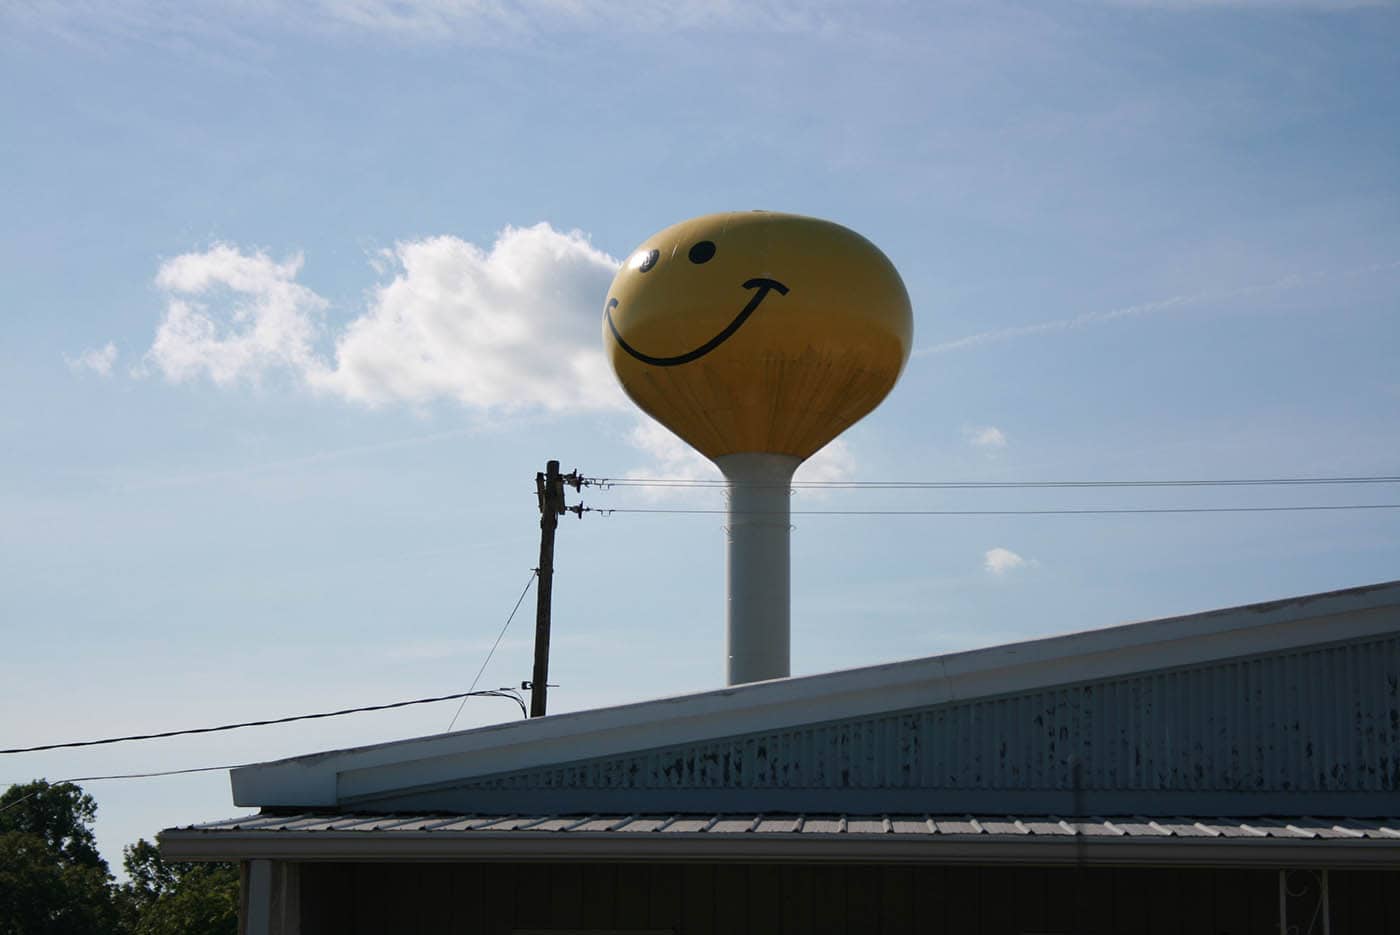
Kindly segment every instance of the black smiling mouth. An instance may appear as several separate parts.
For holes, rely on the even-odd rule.
[[[711,352],[732,336],[758,308],[771,290],[785,296],[790,289],[779,281],[768,278],[753,278],[743,283],[743,288],[756,290],[746,305],[728,325],[711,339],[693,350],[676,356],[658,357],[646,354],[629,345],[620,334],[613,320],[612,310],[620,304],[616,298],[609,298],[605,312],[609,327],[619,346],[628,354],[641,362],[655,366],[674,366],[691,362]]]

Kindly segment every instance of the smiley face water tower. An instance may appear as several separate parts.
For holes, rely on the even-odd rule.
[[[631,254],[611,284],[603,315],[603,338],[607,356],[625,392],[635,403],[715,463],[728,484],[727,627],[728,685],[788,676],[790,669],[790,483],[797,466],[878,405],[895,384],[912,348],[912,315],[908,294],[893,264],[871,243],[846,227],[814,218],[765,212],[733,212],[703,216],[676,224],[648,238]]]

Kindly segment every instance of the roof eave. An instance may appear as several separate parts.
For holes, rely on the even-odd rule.
[[[1298,866],[1332,869],[1394,867],[1400,860],[1400,846],[1389,841],[1324,839],[1302,841],[1270,838],[1190,839],[1061,838],[990,835],[945,835],[908,839],[903,836],[848,834],[826,837],[803,834],[770,833],[727,836],[683,833],[660,835],[571,832],[438,834],[415,832],[215,832],[171,829],[157,836],[164,859],[185,861],[266,859],[296,861],[465,861],[488,860],[568,862],[575,861],[834,862],[1051,865],[1055,866],[1179,866],[1252,868]]]

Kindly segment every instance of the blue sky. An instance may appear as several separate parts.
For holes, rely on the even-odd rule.
[[[654,230],[707,211],[764,208],[828,217],[869,236],[901,269],[915,307],[916,353],[889,401],[810,466],[809,478],[1023,480],[1398,474],[1400,461],[1400,7],[1326,2],[674,4],[346,0],[301,4],[114,2],[28,2],[0,11],[0,444],[0,704],[6,746],[273,716],[462,690],[470,681],[537,559],[533,474],[551,457],[591,475],[686,475],[703,467],[626,405],[601,367],[598,319],[613,263]],[[1092,517],[795,518],[793,671],[812,672],[1391,579],[1400,567],[1400,511],[1347,513]],[[566,521],[559,534],[553,707],[561,711],[711,687],[722,682],[723,536],[717,516],[618,515]],[[331,722],[0,760],[0,782],[243,762],[443,730],[451,704]],[[830,493],[796,507],[964,509],[1397,502],[1395,488],[1366,489]],[[223,773],[94,785],[105,852],[168,825],[233,814]],[[529,601],[482,680],[493,687],[529,677]],[[719,496],[588,490],[591,505],[720,506]],[[459,726],[512,717],[507,703],[470,702]]]

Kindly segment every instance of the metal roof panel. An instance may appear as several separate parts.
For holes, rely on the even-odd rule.
[[[1080,822],[1053,816],[911,816],[907,815],[807,816],[780,814],[720,814],[677,816],[597,815],[485,815],[321,814],[261,815],[221,820],[167,830],[214,836],[228,834],[318,834],[351,832],[357,834],[523,834],[539,832],[606,834],[660,833],[724,837],[751,833],[811,835],[815,836],[866,835],[985,838],[1001,836],[1060,838],[1072,837],[1185,838],[1203,840],[1262,839],[1267,838],[1340,843],[1358,840],[1385,840],[1400,843],[1400,818],[1336,819],[1305,816],[1242,820],[1214,817],[1098,817]]]

